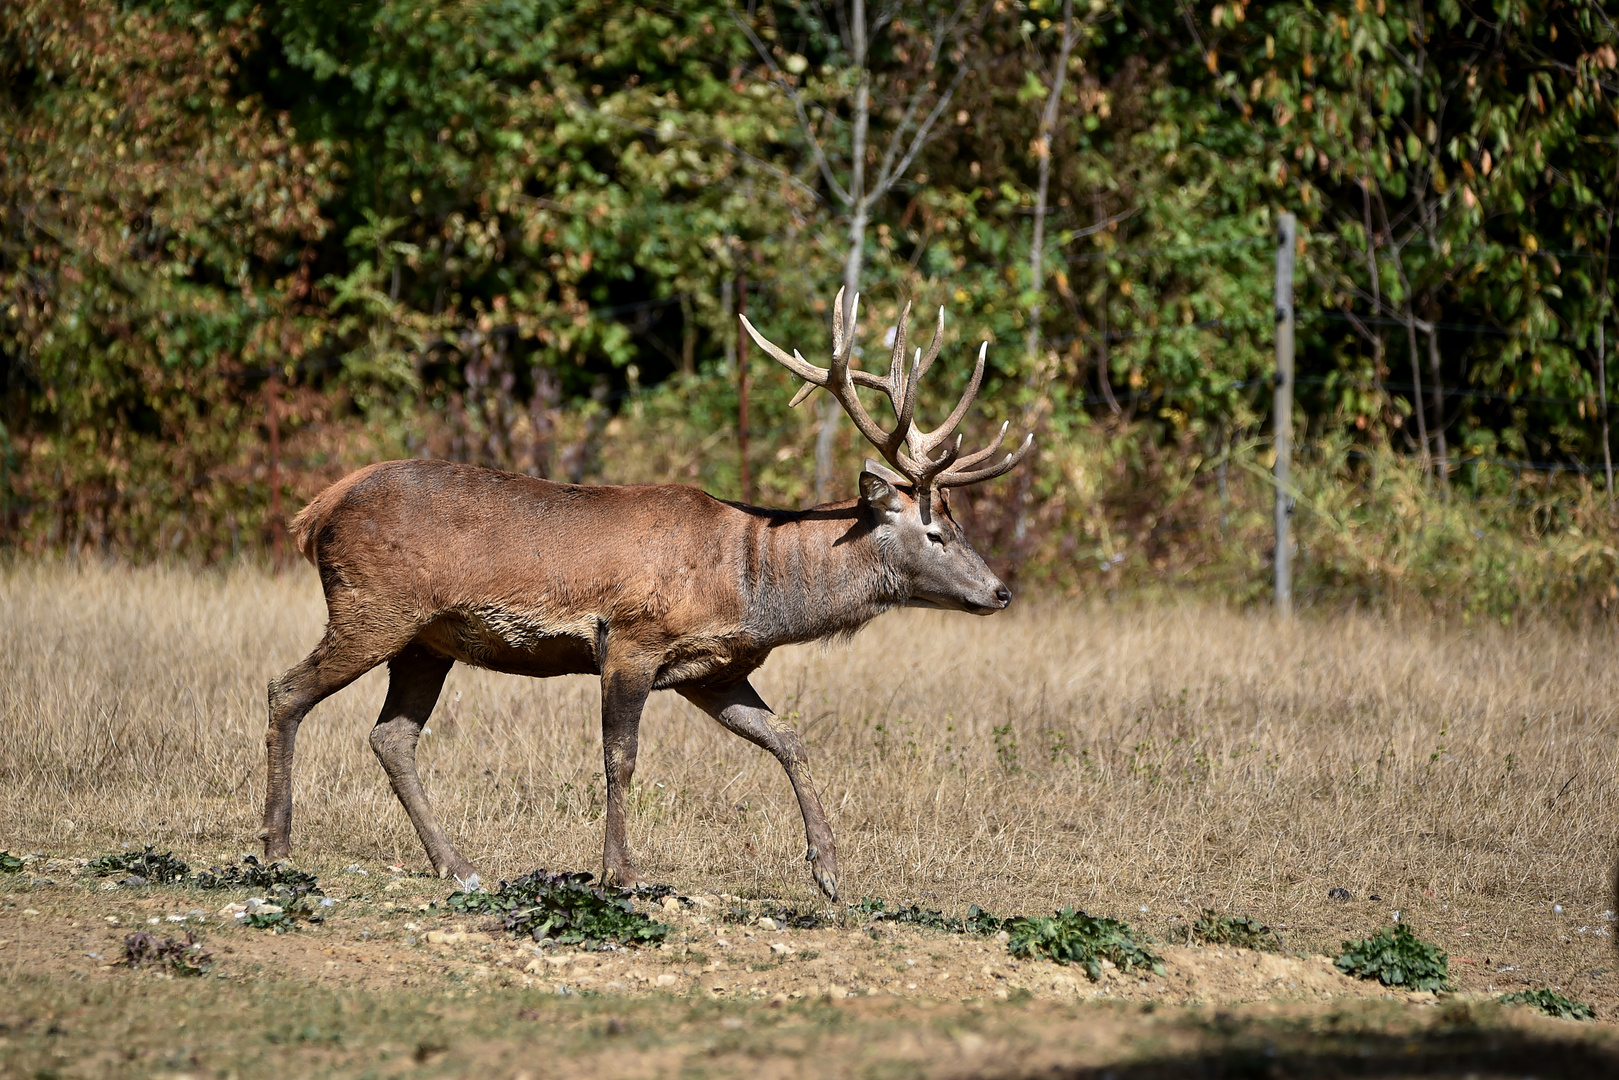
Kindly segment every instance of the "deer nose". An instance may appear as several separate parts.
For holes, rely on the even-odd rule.
[[[1012,598],[1010,590],[1002,583],[994,590],[994,595],[1000,606],[1004,608],[1009,605]]]

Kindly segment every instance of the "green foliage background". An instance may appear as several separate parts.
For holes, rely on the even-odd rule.
[[[735,296],[774,340],[820,356],[850,233],[816,152],[846,166],[855,85],[837,5],[518,0],[374,0],[352,4],[18,0],[0,11],[0,546],[219,560],[268,549],[276,487],[284,515],[349,468],[390,455],[436,455],[586,482],[676,479],[740,495]],[[1079,3],[1056,127],[1043,139],[1038,120],[1054,81],[1064,9],[1052,0],[898,4],[873,40],[874,161],[918,88],[926,111],[953,87],[921,152],[874,210],[864,249],[865,338],[873,350],[905,300],[951,312],[931,409],[961,388],[973,344],[989,339],[991,370],[972,436],[1003,420],[1039,431],[1039,459],[1024,474],[975,489],[961,515],[1003,569],[1068,587],[1206,587],[1248,601],[1264,595],[1273,222],[1282,209],[1299,215],[1300,596],[1424,604],[1503,617],[1533,606],[1605,610],[1615,588],[1616,520],[1599,475],[1545,466],[1601,465],[1619,74],[1619,31],[1598,0]],[[749,466],[758,501],[804,503],[813,496],[817,408],[786,409],[792,378],[752,350]],[[1041,290],[1034,292],[1030,249],[1039,160],[1049,152],[1051,183]],[[833,497],[848,495],[862,450],[843,425]],[[931,70],[928,54],[949,15],[960,16]],[[271,402],[281,453],[270,462]]]

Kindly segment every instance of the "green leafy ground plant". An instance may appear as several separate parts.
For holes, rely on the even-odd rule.
[[[721,920],[726,923],[741,924],[755,923],[761,918],[770,918],[780,929],[816,929],[826,925],[827,920],[815,912],[781,906],[761,905],[756,908],[745,901],[740,900],[731,904],[721,915]]]
[[[1375,979],[1385,985],[1420,991],[1443,991],[1452,989],[1448,976],[1448,961],[1445,952],[1436,945],[1416,937],[1403,922],[1370,938],[1343,942],[1344,952],[1334,962],[1342,973],[1365,979]]]
[[[223,867],[211,867],[194,875],[194,884],[199,888],[208,890],[227,889],[273,889],[283,886],[296,896],[324,895],[314,874],[294,869],[281,862],[264,865],[254,855],[245,855],[240,864]]]
[[[1507,1006],[1520,1006],[1532,1008],[1547,1016],[1565,1020],[1588,1021],[1597,1019],[1595,1012],[1590,1006],[1550,989],[1541,989],[1503,994],[1496,999],[1499,1004]]]
[[[941,911],[921,908],[917,905],[889,909],[885,901],[879,898],[863,897],[851,910],[857,918],[872,922],[884,921],[917,926],[949,933],[990,935],[1005,929],[1010,921],[993,916],[976,905],[971,906],[963,918],[955,918],[944,915]]]
[[[125,938],[121,963],[133,968],[144,966],[156,966],[180,976],[195,977],[206,973],[212,968],[212,954],[205,951],[189,931],[183,940],[160,937],[149,932],[142,931],[129,935]]]
[[[670,929],[634,909],[635,892],[592,884],[592,873],[552,873],[542,869],[511,881],[502,881],[495,893],[458,891],[448,898],[447,907],[459,913],[501,915],[506,932],[592,949],[610,946],[644,946],[660,944]]]
[[[177,884],[189,873],[189,866],[170,852],[156,853],[151,845],[146,845],[143,852],[112,854],[102,856],[90,861],[86,869],[95,876],[106,877],[118,874],[126,874],[141,880],[128,882],[132,884]]]
[[[267,929],[279,933],[296,929],[299,923],[319,924],[324,921],[324,909],[313,898],[313,894],[296,891],[291,885],[281,885],[270,891],[266,898],[276,910],[263,910],[246,914],[245,925],[258,929]]]
[[[0,873],[7,873],[20,872],[24,865],[23,859],[4,851],[0,851]]]
[[[1204,909],[1202,915],[1191,926],[1192,936],[1206,944],[1227,946],[1273,952],[1281,950],[1280,938],[1273,929],[1249,917],[1220,915],[1211,909]]]
[[[1052,917],[1020,917],[1009,920],[1006,927],[1010,935],[1007,947],[1013,956],[1050,959],[1058,963],[1081,965],[1092,980],[1101,978],[1103,959],[1125,972],[1141,969],[1164,975],[1163,960],[1137,939],[1128,925],[1115,919],[1094,916],[1067,906]]]

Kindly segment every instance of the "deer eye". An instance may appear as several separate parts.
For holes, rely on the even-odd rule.
[[[940,532],[934,531],[928,531],[927,536],[928,540],[932,543],[942,547],[945,543],[944,537]]]

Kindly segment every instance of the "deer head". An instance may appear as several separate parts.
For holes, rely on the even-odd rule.
[[[939,309],[937,325],[926,352],[918,348],[909,366],[906,359],[910,307],[907,303],[897,326],[888,372],[884,377],[850,367],[858,302],[857,293],[846,323],[841,288],[834,305],[831,367],[822,370],[795,352],[789,354],[764,338],[744,315],[741,324],[765,352],[806,382],[790,403],[795,407],[821,386],[835,397],[865,439],[877,449],[892,469],[868,459],[860,478],[861,499],[888,562],[910,584],[910,606],[936,607],[985,614],[1005,608],[1012,598],[1008,589],[988,568],[950,516],[946,490],[998,477],[1020,464],[1032,446],[1032,434],[999,462],[993,462],[1009,425],[985,448],[962,457],[960,435],[950,440],[977,395],[983,378],[988,342],[981,345],[972,378],[956,406],[939,426],[925,432],[913,422],[919,381],[937,357],[942,343],[944,308]],[[877,390],[888,399],[898,421],[890,432],[882,429],[859,400],[856,386]]]

